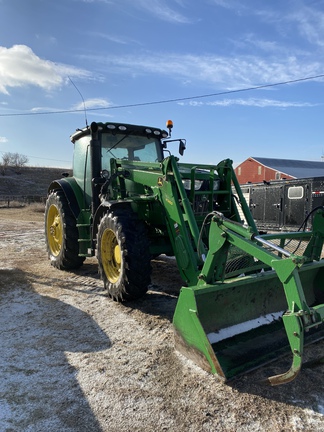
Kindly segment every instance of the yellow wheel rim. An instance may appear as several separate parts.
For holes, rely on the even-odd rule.
[[[48,212],[47,217],[47,236],[48,244],[50,251],[53,256],[58,256],[62,248],[63,240],[63,224],[62,219],[60,213],[58,209],[55,205],[51,205]]]
[[[114,232],[110,229],[106,229],[102,235],[101,244],[101,255],[102,265],[106,276],[108,280],[112,283],[116,283],[120,276],[121,268],[121,250],[116,236]]]

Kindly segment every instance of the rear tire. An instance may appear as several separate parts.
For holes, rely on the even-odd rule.
[[[78,231],[75,218],[71,211],[66,198],[62,190],[55,190],[50,193],[47,199],[45,207],[45,238],[48,255],[52,265],[57,268],[63,270],[75,269],[81,266],[85,258],[77,256],[79,252],[78,235]]]
[[[103,280],[109,296],[118,301],[127,301],[137,299],[141,297],[146,293],[151,280],[151,271],[149,245],[146,228],[143,222],[139,221],[137,217],[130,209],[125,210],[118,210],[104,215],[100,222],[97,238],[97,255],[100,274]]]

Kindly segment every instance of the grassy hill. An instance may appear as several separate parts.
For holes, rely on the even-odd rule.
[[[30,167],[20,167],[22,168],[9,167],[4,170],[4,175],[0,174],[0,200],[2,201],[16,199],[19,201],[23,201],[28,197],[32,200],[34,196],[37,202],[38,201],[47,196],[47,189],[52,180],[62,178],[62,172],[68,172],[71,176],[72,170],[60,168]]]

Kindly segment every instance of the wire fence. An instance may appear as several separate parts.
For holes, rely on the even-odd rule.
[[[41,195],[0,195],[0,208],[7,207],[7,208],[11,207],[24,206],[34,204],[36,203],[45,205],[46,197],[47,196]]]

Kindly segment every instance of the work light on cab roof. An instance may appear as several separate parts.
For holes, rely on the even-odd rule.
[[[169,131],[169,135],[171,138],[171,131],[173,127],[173,121],[171,120],[167,120],[166,124],[167,128]]]

